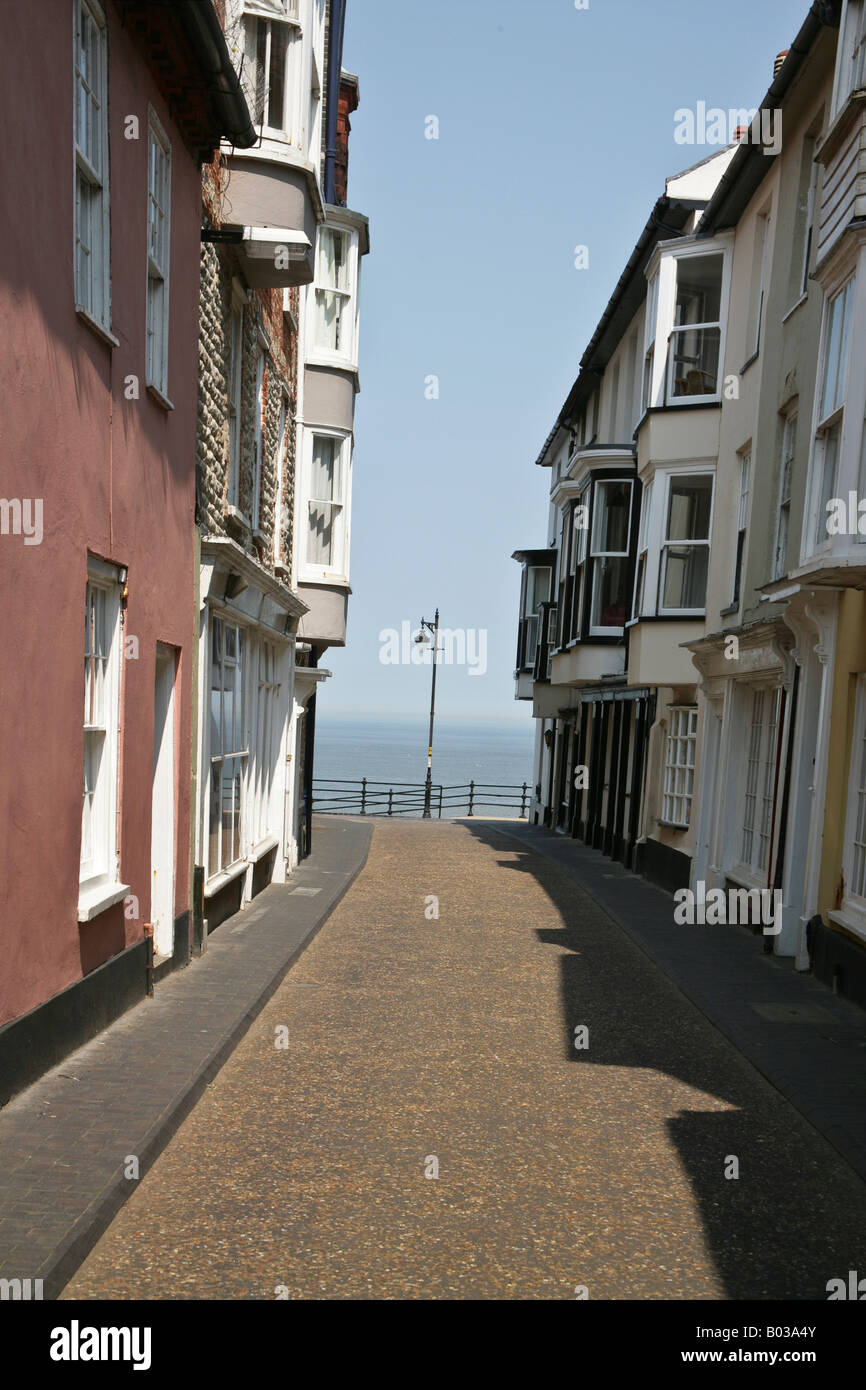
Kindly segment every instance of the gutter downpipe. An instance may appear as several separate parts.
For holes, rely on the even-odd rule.
[[[346,9],[346,0],[331,0],[328,64],[328,99],[324,189],[324,200],[327,205],[336,203],[335,188],[335,164],[337,149],[337,132],[340,78],[342,67],[342,58]]]
[[[231,61],[224,34],[211,0],[204,3],[182,4],[175,9],[177,17],[207,78],[207,89],[216,107],[226,139],[238,148],[251,148],[258,143],[258,134],[253,125],[240,81]]]

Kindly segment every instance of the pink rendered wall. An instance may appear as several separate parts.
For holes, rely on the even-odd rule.
[[[29,1010],[142,936],[149,909],[155,651],[158,640],[180,651],[175,688],[176,861],[175,915],[188,908],[192,643],[194,620],[194,502],[201,172],[183,143],[155,81],[108,0],[112,330],[121,345],[112,349],[75,315],[73,269],[73,16],[71,0],[40,0],[40,4],[4,6],[5,41],[0,51],[0,104],[3,108],[2,177],[5,204],[0,273],[0,497],[43,498],[43,543],[26,547],[22,536],[0,534],[0,821],[5,861],[0,890],[0,1024]],[[129,596],[123,635],[138,637],[139,659],[122,662],[119,846],[121,878],[139,899],[140,917],[128,920],[121,903],[88,923],[77,923],[83,741],[83,610],[88,552],[129,567]],[[145,335],[148,100],[152,103],[172,144],[170,307],[168,393],[176,409],[168,412],[145,391]],[[125,400],[122,382],[131,373],[140,379],[140,400]],[[124,140],[123,117],[138,115],[140,139]]]

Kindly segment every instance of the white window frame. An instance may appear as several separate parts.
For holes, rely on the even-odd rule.
[[[356,229],[330,222],[318,229],[317,242],[315,280],[309,291],[312,323],[307,360],[324,364],[337,364],[354,368],[358,360],[358,298],[357,294],[359,251],[359,236]],[[339,235],[343,240],[345,251],[345,289],[335,288],[325,283],[323,271],[323,242],[326,235]],[[343,344],[338,350],[320,341],[323,308],[320,303],[320,296],[331,293],[340,295],[343,301],[341,324]]]
[[[644,329],[643,378],[641,388],[641,414],[656,404],[654,388],[654,367],[658,314],[659,284],[660,272],[658,268],[648,282]]]
[[[300,569],[302,578],[314,582],[323,580],[347,583],[349,571],[349,553],[352,450],[350,432],[310,426],[305,431],[305,472],[304,505],[299,540],[301,560]],[[311,508],[315,502],[326,502],[330,499],[314,499],[312,492],[315,438],[333,439],[336,443],[340,477],[339,498],[328,503],[339,508],[340,518],[334,546],[335,559],[330,566],[310,560],[308,548]]]
[[[844,429],[845,409],[848,391],[857,287],[856,269],[850,269],[825,297],[821,331],[821,348],[816,381],[809,486],[809,505],[805,514],[801,550],[801,562],[832,549],[833,538],[827,532],[826,500],[839,496]],[[831,335],[834,307],[843,296],[848,296],[842,308],[843,318],[835,351],[835,387],[832,404],[826,409],[825,397],[831,354]],[[835,433],[837,437],[833,482],[828,489],[825,484],[826,453],[829,439]]]
[[[285,486],[286,470],[286,458],[290,417],[290,400],[286,389],[280,391],[280,404],[276,464],[276,482],[274,512],[274,564],[279,565],[284,564],[284,524],[286,511],[284,503],[283,491]]]
[[[84,701],[83,744],[82,833],[79,868],[79,920],[88,920],[94,907],[107,906],[114,900],[108,891],[118,884],[119,871],[117,834],[122,634],[121,586],[116,568],[89,556],[85,597]],[[91,664],[91,681],[88,685],[88,658],[94,659],[89,651],[90,607],[92,599],[103,606],[105,647],[101,683],[101,709],[95,709],[94,671]],[[92,854],[84,859],[84,799],[87,793],[88,739],[102,738],[102,752],[93,788],[93,800],[90,818]],[[89,713],[98,716],[88,720]]]
[[[755,267],[758,271],[753,303],[750,307],[750,316],[753,311],[755,315],[754,331],[751,339],[746,345],[747,360],[751,360],[759,354],[762,328],[764,321],[765,301],[769,282],[768,269],[772,223],[770,207],[757,215],[755,230],[756,242],[760,241],[760,259],[758,255],[758,245],[756,244],[754,254]],[[724,368],[720,360],[720,374]]]
[[[258,532],[261,516],[261,496],[265,465],[266,431],[266,407],[265,376],[268,359],[268,344],[259,333],[256,357],[256,376],[254,406],[255,414],[253,424],[253,460],[252,497],[250,511],[252,529],[254,534]]]
[[[204,831],[206,879],[211,881],[230,873],[246,860],[247,834],[245,824],[247,809],[247,770],[249,762],[249,716],[248,679],[251,646],[249,629],[230,617],[211,610],[209,616],[206,673],[207,687],[208,771],[205,801]],[[223,703],[221,699],[221,738],[219,751],[215,752],[211,735],[213,690],[214,645],[217,623],[222,624],[223,636],[220,653],[221,695],[224,689],[226,663],[224,633],[227,626],[235,630],[240,647],[240,691],[241,709],[239,746],[225,749],[222,728]],[[219,768],[220,786],[219,794],[222,799],[222,766],[227,761],[238,764],[240,769],[240,805],[238,809],[238,856],[226,862],[223,850],[223,828],[221,815],[219,823],[219,864],[213,869],[211,859],[211,813],[216,769]]]
[[[866,0],[845,0],[839,29],[832,109],[834,119],[846,104],[851,94],[866,84]]]
[[[654,614],[665,617],[688,616],[701,617],[706,615],[706,591],[704,605],[699,608],[665,608],[662,599],[665,568],[665,552],[669,545],[705,545],[709,551],[712,534],[715,499],[715,468],[703,466],[685,466],[674,470],[664,470],[661,511],[657,515],[657,547],[654,566],[655,594]],[[668,516],[671,485],[700,476],[708,476],[711,480],[710,511],[707,539],[667,541]],[[707,584],[709,584],[709,566],[708,562]]]
[[[668,706],[668,722],[664,734],[664,752],[662,760],[662,795],[660,823],[678,829],[687,830],[690,825],[695,786],[695,775],[698,713],[696,705]],[[676,815],[682,806],[685,810],[685,816]],[[685,754],[684,760],[679,756]]]
[[[106,16],[97,0],[75,0],[73,11],[73,257],[75,309],[106,334],[111,334],[110,222],[109,186],[110,158],[108,120],[108,38]],[[79,66],[82,30],[85,18],[91,22],[97,35],[94,86],[87,84]],[[82,185],[91,190],[91,197],[98,202],[89,229],[93,243],[89,248],[89,275],[85,284],[78,247],[83,244]],[[98,112],[94,125],[95,147],[89,153],[80,137],[81,96],[87,101],[92,100]]]
[[[283,653],[276,643],[263,635],[249,633],[248,648],[250,654],[250,726],[249,746],[251,750],[248,771],[249,784],[246,798],[249,823],[247,856],[255,858],[280,833],[279,810],[275,793],[281,729],[281,710],[283,679]]]
[[[227,506],[239,509],[241,461],[243,390],[244,308],[247,298],[234,281],[232,291],[228,330],[227,416],[229,429],[227,484]]]
[[[777,498],[773,564],[773,580],[780,579],[787,573],[789,560],[791,507],[791,493],[796,451],[799,413],[795,406],[783,415],[780,455],[780,465]]]
[[[170,142],[154,109],[149,106],[147,161],[148,194],[146,307],[146,383],[165,399],[168,395],[168,361],[170,310],[171,202],[172,159]],[[163,246],[153,247],[154,210],[163,217]],[[161,153],[164,163],[157,158],[160,187],[154,187],[154,149]]]
[[[641,615],[646,589],[650,524],[652,509],[653,479],[650,479],[643,487],[641,503],[642,507],[637,559],[635,569],[635,578],[632,609],[632,620],[638,620]]]
[[[738,515],[731,602],[741,606],[743,602],[743,581],[746,565],[746,554],[749,518],[749,508],[751,484],[752,443],[738,451],[739,481]]]
[[[742,782],[737,832],[737,875],[759,886],[766,887],[767,875],[772,859],[775,830],[773,823],[773,807],[779,726],[782,715],[781,686],[747,685],[743,693],[750,703],[750,711],[743,711],[747,725],[743,730],[740,745],[743,751],[742,764]],[[758,852],[762,844],[766,850],[765,856]],[[761,718],[756,721],[755,714],[759,709]],[[748,852],[745,844],[747,835],[749,839]]]
[[[246,0],[243,6],[243,51],[245,67],[253,48],[248,39],[250,23],[262,23],[266,25],[264,64],[262,80],[261,117],[259,122],[258,45],[257,36],[254,62],[245,82],[253,124],[260,125],[264,138],[290,144],[302,145],[303,124],[300,109],[301,70],[303,55],[303,39],[300,22],[298,0],[277,0],[272,4],[260,0],[256,3]],[[275,24],[286,32],[286,47],[283,77],[283,125],[270,125],[270,82],[271,48]]]
[[[648,406],[677,409],[710,403],[720,403],[723,389],[729,297],[730,293],[731,237],[727,236],[681,246],[678,242],[673,248],[660,250],[658,262],[653,261],[648,276],[650,283],[657,278],[658,284],[652,364]],[[670,390],[673,361],[671,349],[675,326],[678,268],[680,263],[692,257],[706,257],[718,254],[722,259],[719,320],[686,326],[695,331],[703,327],[719,328],[719,339],[717,391],[710,393],[674,396]],[[647,333],[652,331],[651,315],[648,307]]]
[[[589,555],[592,562],[592,582],[587,597],[589,605],[589,619],[588,632],[590,637],[599,636],[621,637],[627,617],[627,597],[623,623],[619,626],[592,624],[592,615],[597,583],[600,577],[600,569],[596,561],[612,558],[628,560],[630,549],[629,543],[631,534],[632,512],[634,497],[634,483],[632,478],[611,478],[595,478],[593,488],[593,505],[592,534],[589,549]],[[621,551],[609,551],[601,549],[597,532],[599,515],[599,494],[604,492],[605,486],[618,486],[626,483],[629,489],[629,502],[625,549]],[[584,560],[586,556],[586,531],[584,530],[582,547]]]

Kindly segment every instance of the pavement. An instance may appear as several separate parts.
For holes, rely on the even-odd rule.
[[[372,827],[363,821],[315,821],[312,855],[297,868],[288,884],[268,887],[249,907],[222,924],[209,939],[206,954],[158,984],[154,994],[0,1110],[0,1278],[43,1279],[45,1298],[55,1298],[128,1198],[349,887],[367,857]]]
[[[671,895],[579,841],[517,821],[498,824],[531,853],[543,855],[573,877],[705,1015],[841,1153],[860,1176],[866,1179],[866,1012],[807,973],[795,971],[792,960],[764,952],[765,937],[741,926],[678,926],[673,920]]]
[[[863,1015],[813,981],[764,956],[759,939],[737,928],[672,928],[672,899],[598,855],[526,825],[482,822],[376,822],[365,868],[253,1022],[63,1291],[63,1299],[764,1299],[825,1300],[827,1281],[866,1267],[866,1185],[841,1152],[856,1161],[855,1093],[864,1095]],[[792,1099],[808,1106],[821,1067],[826,1112],[805,1117]],[[247,941],[239,939],[233,968],[243,972]],[[134,1150],[110,1127],[114,1153]],[[167,1009],[162,1027],[170,1032],[181,1016]],[[99,1087],[75,1094],[94,1107]],[[792,1100],[767,1079],[774,1068]]]

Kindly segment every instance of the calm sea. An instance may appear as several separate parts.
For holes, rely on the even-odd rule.
[[[321,786],[323,780],[359,781],[363,778],[390,785],[398,783],[423,784],[426,774],[427,719],[411,717],[341,717],[321,710],[317,713],[315,767],[317,798],[334,792]],[[516,787],[511,795],[518,804],[484,803],[480,792],[476,798],[476,813],[514,817],[518,815],[521,783],[531,784],[534,731],[532,723],[464,723],[437,717],[434,735],[432,783],[454,786],[483,783]],[[420,808],[420,795],[404,790],[404,805]],[[450,816],[466,815],[466,803],[447,812]],[[374,789],[384,795],[381,809],[387,809],[387,787]],[[438,807],[438,790],[435,794],[434,815]]]

